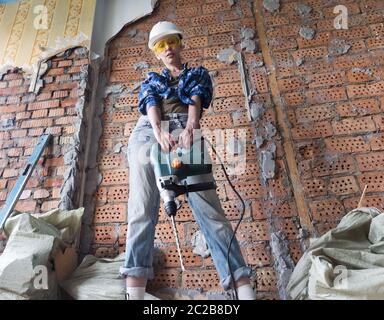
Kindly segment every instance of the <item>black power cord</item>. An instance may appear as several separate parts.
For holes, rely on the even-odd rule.
[[[228,182],[234,192],[241,202],[242,206],[242,212],[240,216],[239,220],[233,232],[230,242],[228,246],[227,255],[227,262],[231,277],[231,283],[233,287],[235,294],[235,300],[238,300],[238,295],[236,287],[235,288],[234,276],[229,259],[230,250],[238,228],[244,216],[245,212],[245,203],[243,199],[236,189],[235,188],[230,180],[224,165],[220,157],[216,151],[212,144],[208,139],[204,138],[204,142],[205,140],[209,144],[216,156],[219,160],[221,167]]]

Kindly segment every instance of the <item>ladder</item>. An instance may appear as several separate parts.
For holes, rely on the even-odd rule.
[[[31,175],[39,159],[45,148],[50,142],[52,135],[50,134],[46,134],[41,136],[40,137],[38,143],[34,149],[33,152],[29,158],[27,163],[13,188],[6,201],[4,206],[0,212],[0,230],[3,229],[6,221],[11,214]]]

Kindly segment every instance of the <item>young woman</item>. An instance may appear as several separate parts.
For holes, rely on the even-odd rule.
[[[139,96],[139,110],[142,114],[137,123],[130,137],[127,150],[130,172],[128,210],[128,228],[126,244],[126,260],[119,272],[126,277],[127,299],[143,299],[147,280],[154,277],[152,264],[155,228],[158,218],[160,198],[152,165],[142,156],[148,153],[153,143],[159,143],[163,151],[168,151],[176,145],[189,149],[193,140],[193,130],[201,128],[199,122],[203,109],[209,107],[212,99],[212,84],[208,71],[204,67],[188,68],[186,63],[182,63],[180,54],[183,48],[181,30],[171,22],[162,21],[154,25],[150,33],[148,46],[165,67],[161,74],[150,72],[142,84]],[[226,218],[215,190],[188,193],[188,202],[192,209],[195,219],[204,235],[220,278],[221,284],[225,290],[231,289],[231,277],[227,261],[228,246],[233,233],[231,225]],[[231,245],[230,262],[239,299],[256,299],[249,280],[251,270],[244,261],[236,238]],[[194,176],[193,183],[213,181],[213,174]],[[178,138],[171,134],[176,130],[180,132]]]

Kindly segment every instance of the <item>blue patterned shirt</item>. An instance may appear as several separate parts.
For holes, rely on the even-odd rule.
[[[189,105],[193,105],[195,104],[191,97],[194,96],[199,96],[201,101],[201,113],[203,108],[207,109],[212,101],[212,96],[213,88],[211,79],[207,69],[201,66],[197,67],[188,68],[187,63],[183,64],[183,69],[179,76],[179,80],[177,88],[172,88],[169,84],[172,78],[169,70],[165,68],[161,74],[154,72],[149,72],[146,79],[142,83],[138,98],[139,102],[138,108],[141,113],[145,115],[147,114],[147,109],[153,106],[160,106],[162,99],[167,99],[175,95],[178,96],[182,103]]]

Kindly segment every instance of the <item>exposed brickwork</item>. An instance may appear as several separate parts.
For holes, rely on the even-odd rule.
[[[271,14],[266,11],[264,23],[269,41],[273,43],[286,43],[287,46],[270,46],[270,51],[276,65],[277,80],[291,130],[301,182],[314,224],[319,235],[333,227],[346,212],[356,207],[365,185],[368,185],[367,194],[363,205],[372,205],[382,209],[383,186],[380,178],[383,173],[382,153],[383,147],[382,105],[383,85],[382,77],[384,53],[382,47],[384,12],[383,2],[378,0],[366,1],[337,1],[348,8],[349,30],[336,30],[333,25],[333,9],[336,3],[319,1],[300,1],[312,7],[312,12],[302,18],[295,9],[296,1],[282,1],[280,12]],[[336,56],[331,54],[330,46],[333,39],[344,39],[352,46],[347,53]],[[311,40],[303,39],[297,32],[303,24],[316,29],[316,36]]]
[[[24,74],[21,69],[11,70],[0,76],[0,208],[3,207],[8,196],[25,167],[26,163],[41,135],[46,134],[53,135],[52,143],[45,149],[24,189],[15,209],[22,212],[33,213],[47,212],[58,207],[63,197],[61,190],[64,184],[69,166],[64,160],[66,152],[73,149],[75,129],[74,124],[78,122],[78,130],[84,130],[82,118],[86,106],[82,104],[76,107],[77,103],[87,99],[87,93],[84,88],[80,89],[80,83],[82,79],[87,81],[88,59],[84,59],[88,52],[85,48],[72,48],[48,60],[49,68],[46,74],[42,77],[43,85],[38,93],[28,92],[32,76]],[[84,69],[74,70],[69,68],[72,64],[83,65]],[[74,206],[78,205],[79,197],[66,194],[74,202]],[[84,154],[80,154],[77,165],[81,171],[81,160]],[[1,236],[2,242],[7,240]],[[80,144],[79,152],[83,151]]]
[[[45,212],[57,207],[60,199],[60,188],[63,184],[65,171],[67,167],[64,163],[64,155],[73,142],[73,130],[69,130],[69,125],[73,125],[77,116],[75,105],[79,98],[84,96],[84,92],[78,92],[80,70],[72,72],[69,67],[78,63],[87,64],[88,60],[77,55],[75,50],[70,50],[66,58],[62,56],[56,56],[49,60],[52,67],[42,78],[44,85],[38,94],[27,92],[32,78],[27,77],[19,70],[10,71],[0,77],[0,114],[2,123],[0,127],[0,208],[4,205],[6,197],[10,192],[38,141],[40,135],[49,133],[53,135],[53,144],[45,150],[34,171],[15,209],[32,213]]]

